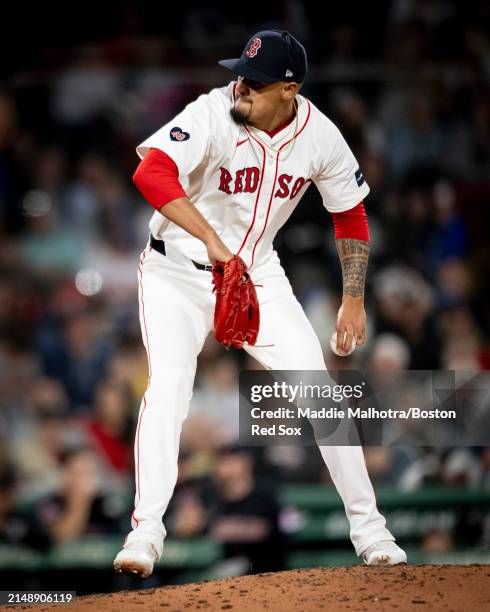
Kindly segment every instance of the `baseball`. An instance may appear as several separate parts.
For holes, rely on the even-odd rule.
[[[355,350],[356,346],[356,342],[354,337],[353,337],[351,346],[349,351],[344,353],[341,353],[337,351],[337,331],[335,331],[332,335],[330,341],[330,345],[332,352],[333,352],[337,355],[343,357],[350,355]],[[348,332],[344,332],[345,334]]]

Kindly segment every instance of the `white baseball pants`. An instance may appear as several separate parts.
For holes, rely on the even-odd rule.
[[[139,540],[151,542],[161,557],[166,532],[162,520],[176,485],[179,441],[183,421],[186,417],[192,393],[198,355],[213,324],[215,298],[212,292],[211,273],[196,269],[191,261],[166,244],[166,257],[149,247],[142,253],[139,269],[139,290],[140,322],[149,365],[149,383],[141,404],[135,437],[135,505],[131,522],[133,530],[127,535],[125,544]],[[254,283],[261,285],[257,290],[261,311],[261,325],[257,343],[265,347],[245,347],[251,356],[268,369],[283,370],[322,370],[326,368],[319,341],[292,289],[275,253],[266,262],[254,267],[252,274]],[[343,502],[350,525],[350,537],[358,555],[378,540],[394,540],[376,506],[375,496],[366,468],[362,448],[358,446],[319,446],[320,451]]]

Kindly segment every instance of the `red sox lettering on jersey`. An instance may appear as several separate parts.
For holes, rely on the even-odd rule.
[[[258,167],[251,167],[238,170],[233,177],[230,171],[223,167],[220,167],[219,190],[230,195],[244,192],[251,193],[255,192],[259,183],[260,171]],[[293,176],[288,174],[281,174],[277,180],[278,188],[274,195],[274,198],[295,198],[301,189],[309,180],[299,176],[295,181]]]
[[[331,212],[347,211],[365,198],[370,191],[355,158],[336,126],[307,99],[298,94],[296,118],[273,136],[247,125],[236,125],[228,114],[234,100],[234,82],[197,98],[169,123],[147,139],[137,149],[141,158],[149,148],[159,148],[174,160],[179,170],[179,179],[189,198],[216,230],[231,251],[239,254],[250,268],[259,264],[271,253],[273,240],[278,230],[287,220],[312,181],[319,190],[326,208]],[[152,234],[170,244],[194,261],[207,262],[207,253],[204,244],[156,212],[149,223]],[[258,53],[260,42],[250,44],[249,52]]]

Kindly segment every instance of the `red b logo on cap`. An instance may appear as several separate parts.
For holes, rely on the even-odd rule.
[[[245,53],[249,58],[255,57],[258,51],[261,46],[261,39],[257,37],[255,37],[249,47]]]

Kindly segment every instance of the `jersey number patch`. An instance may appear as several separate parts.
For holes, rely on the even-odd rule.
[[[170,139],[173,141],[177,141],[179,142],[188,140],[190,138],[190,134],[187,132],[181,131],[183,130],[179,127],[173,127],[170,131]]]

